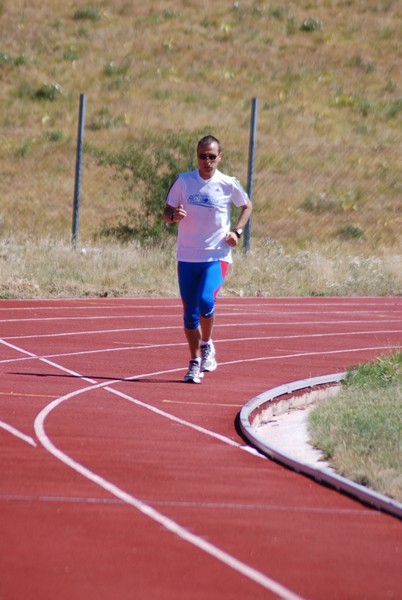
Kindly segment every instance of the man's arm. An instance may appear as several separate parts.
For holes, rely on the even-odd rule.
[[[246,225],[251,215],[252,209],[252,204],[247,195],[246,197],[247,201],[246,205],[240,206],[240,214],[237,222],[233,230],[227,233],[225,240],[228,245],[232,247],[237,246],[238,243],[242,234],[242,230]]]
[[[247,195],[247,204],[241,207],[240,208],[241,211],[237,222],[235,226],[235,229],[244,229],[244,228],[249,220],[251,215],[252,209],[252,204],[250,200]]]

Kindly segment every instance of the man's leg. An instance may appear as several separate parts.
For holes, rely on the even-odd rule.
[[[190,352],[190,358],[188,370],[183,379],[185,383],[200,383],[203,376],[201,372],[201,357],[200,340],[201,336],[200,327],[193,329],[191,329],[184,327],[185,334],[188,344]]]
[[[189,329],[185,327],[184,329],[186,338],[188,343],[190,354],[191,359],[200,358],[201,354],[200,349],[201,333],[201,329],[202,328],[198,327],[194,329]]]
[[[200,310],[200,315],[201,337],[202,342],[207,342],[211,340],[214,323],[215,307],[215,302],[224,282],[225,277],[227,273],[228,264],[223,261],[215,261],[206,264],[204,269],[203,276],[201,283]]]
[[[201,353],[201,371],[214,371],[217,367],[215,352],[215,348],[212,339],[212,335],[214,324],[215,306],[215,302],[223,284],[227,270],[227,263],[223,261],[214,261],[205,266],[204,274],[201,287],[202,291],[200,299],[200,320],[201,336],[200,347]]]
[[[200,359],[201,353],[200,349],[201,331],[199,318],[198,297],[198,288],[200,280],[200,265],[197,263],[187,263],[179,262],[177,266],[180,294],[183,304],[184,333],[188,344],[191,359]]]
[[[208,342],[212,338],[212,334],[214,322],[214,315],[210,316],[212,317],[204,317],[200,316],[200,318],[201,338],[203,342]]]

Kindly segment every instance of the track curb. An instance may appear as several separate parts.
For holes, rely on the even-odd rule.
[[[284,384],[266,391],[247,402],[241,410],[239,416],[239,426],[247,441],[265,455],[297,472],[313,478],[316,482],[327,485],[342,493],[346,494],[372,507],[402,519],[402,504],[386,496],[382,495],[335,473],[319,469],[298,460],[270,444],[256,432],[252,425],[253,416],[261,411],[266,404],[281,396],[305,389],[309,389],[323,385],[338,383],[345,378],[346,372],[332,374],[299,380]]]

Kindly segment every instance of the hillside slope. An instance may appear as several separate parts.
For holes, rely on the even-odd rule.
[[[212,132],[222,140],[227,161],[223,165],[247,184],[251,98],[258,98],[258,120],[255,170],[253,234],[257,239],[269,237],[288,245],[292,239],[299,246],[334,237],[341,244],[358,244],[364,253],[398,248],[402,231],[401,179],[402,101],[401,39],[402,7],[398,0],[318,0],[275,4],[265,1],[220,2],[189,0],[138,2],[112,0],[90,4],[57,0],[18,2],[2,0],[0,4],[0,63],[1,91],[0,136],[2,220],[0,233],[2,237],[26,235],[64,237],[69,234],[74,184],[75,154],[79,93],[86,93],[87,102],[81,221],[81,235],[90,240],[104,222],[112,222],[141,200],[141,190],[132,187],[129,173],[119,172],[109,165],[99,165],[91,149],[120,150],[130,143],[147,144],[150,134],[163,142],[168,131]]]

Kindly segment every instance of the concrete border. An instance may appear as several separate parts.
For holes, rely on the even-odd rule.
[[[338,383],[345,378],[346,373],[343,372],[294,381],[268,390],[252,399],[241,409],[239,417],[239,426],[244,436],[253,446],[272,459],[296,471],[312,478],[319,483],[328,485],[338,491],[346,494],[372,507],[402,519],[402,504],[386,496],[370,490],[363,486],[327,470],[320,470],[308,464],[298,461],[290,455],[271,445],[255,431],[252,425],[252,419],[254,415],[262,410],[266,404],[283,395],[306,389],[310,389],[322,385]]]

